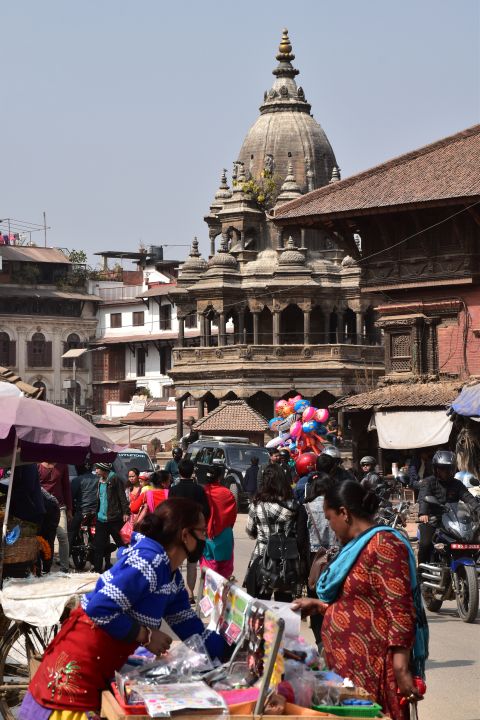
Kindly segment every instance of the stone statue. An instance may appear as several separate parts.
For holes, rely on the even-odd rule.
[[[266,154],[264,160],[264,169],[265,173],[272,175],[274,170],[274,160],[273,155],[269,154]]]

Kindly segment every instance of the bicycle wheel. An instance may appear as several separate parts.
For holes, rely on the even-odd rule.
[[[30,677],[31,663],[38,654],[40,657],[61,626],[57,625],[39,628],[23,622],[12,625],[7,632],[0,645],[0,716],[6,720],[15,720],[20,705],[27,690]]]

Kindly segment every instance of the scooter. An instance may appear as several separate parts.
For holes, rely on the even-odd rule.
[[[479,605],[480,537],[480,524],[469,506],[461,502],[442,505],[434,496],[426,496],[426,502],[439,507],[443,512],[440,523],[433,536],[433,549],[431,562],[419,564],[422,592],[426,606],[431,612],[438,612],[444,601],[456,599],[459,617],[463,622],[471,623],[475,621]]]

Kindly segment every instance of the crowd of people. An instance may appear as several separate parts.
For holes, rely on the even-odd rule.
[[[287,602],[310,618],[313,632],[330,668],[370,692],[394,720],[408,717],[402,697],[415,701],[420,697],[413,676],[423,674],[428,645],[428,628],[421,602],[415,557],[407,539],[394,529],[376,524],[376,513],[382,498],[383,479],[373,455],[363,457],[357,475],[344,467],[339,447],[329,444],[320,455],[300,456],[295,463],[286,450],[271,449],[269,463],[262,466],[254,456],[243,480],[249,500],[246,534],[255,541],[244,584],[250,596]],[[86,511],[96,514],[94,569],[102,573],[94,591],[85,597],[81,608],[73,613],[47,651],[24,704],[22,720],[45,716],[39,712],[64,708],[65,702],[50,689],[48,669],[59,657],[67,659],[81,643],[81,672],[69,709],[95,709],[101,687],[138,643],[157,653],[167,648],[170,640],[159,629],[164,618],[182,639],[198,631],[207,639],[212,656],[224,657],[226,649],[218,636],[207,634],[194,611],[198,563],[232,579],[234,571],[234,528],[237,517],[237,499],[223,483],[222,467],[212,466],[203,485],[196,482],[194,463],[175,448],[165,468],[146,477],[130,467],[126,489],[109,464],[99,462],[92,468],[81,468],[71,486],[63,466],[47,463],[17,469],[30,497],[46,506],[46,494],[54,500],[60,569],[68,570],[68,546]],[[439,510],[426,500],[432,495],[441,503],[462,500],[473,506],[479,503],[456,477],[454,453],[442,450],[429,459],[420,456],[409,477],[420,498],[419,562],[428,557]],[[283,553],[295,546],[295,572],[272,581],[272,566],[266,562],[273,543],[283,537]],[[136,525],[129,544],[122,541],[121,529],[128,520]],[[110,562],[110,537],[118,548],[116,563]],[[52,522],[46,535],[53,549]],[[186,562],[185,582],[178,568]],[[102,658],[102,673],[95,664],[94,658]],[[302,597],[301,586],[308,586],[307,597]],[[291,556],[280,558],[286,567]]]

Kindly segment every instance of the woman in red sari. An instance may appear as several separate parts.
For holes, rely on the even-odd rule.
[[[415,559],[406,539],[390,528],[374,526],[374,516],[379,503],[376,494],[351,479],[338,483],[327,483],[323,491],[325,515],[343,547],[337,557],[320,577],[317,589],[320,600],[307,598],[295,601],[294,609],[301,609],[304,615],[324,614],[322,637],[327,666],[369,692],[393,720],[406,720],[409,716],[409,702],[416,702],[420,697],[412,675],[423,677],[425,660],[428,655],[428,629],[416,580]]]

